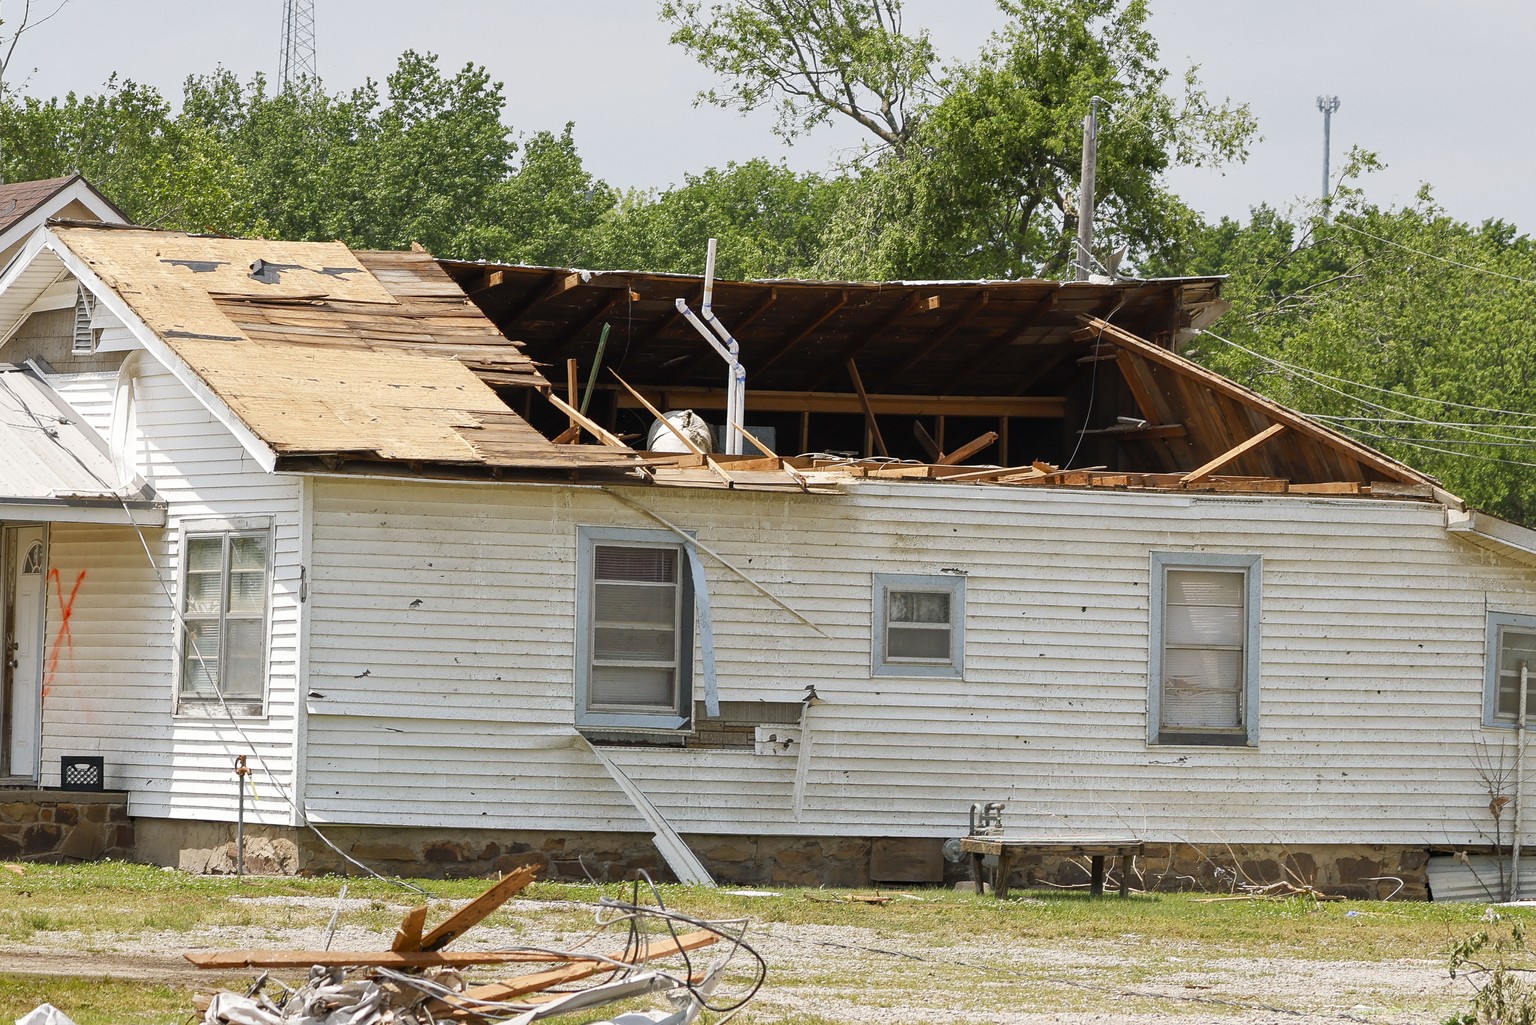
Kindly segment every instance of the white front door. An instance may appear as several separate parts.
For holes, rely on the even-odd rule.
[[[47,564],[44,528],[40,526],[5,527],[0,562],[4,572],[5,624],[2,664],[4,724],[0,739],[0,773],[13,778],[38,779],[40,753],[43,625]]]

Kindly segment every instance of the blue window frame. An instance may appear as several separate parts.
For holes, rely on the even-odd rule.
[[[962,678],[964,662],[964,577],[941,575],[874,574],[873,583],[873,643],[872,670],[874,675]]]
[[[692,663],[694,644],[694,597],[688,551],[675,534],[667,531],[630,528],[580,527],[578,531],[575,709],[576,726],[599,730],[688,730],[692,721]]]
[[[1261,560],[1258,555],[1154,552],[1151,556],[1148,739],[1149,744],[1256,746],[1259,738]]]
[[[1484,725],[1492,727],[1514,727],[1518,716],[1521,667],[1527,666],[1527,724],[1536,719],[1536,659],[1536,616],[1490,611],[1487,622],[1487,648],[1485,664]]]

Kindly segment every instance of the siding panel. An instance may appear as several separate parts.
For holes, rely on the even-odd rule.
[[[1212,498],[983,487],[863,484],[842,497],[635,490],[632,497],[689,530],[826,630],[816,635],[707,556],[721,699],[796,701],[811,683],[825,701],[812,712],[813,749],[803,818],[792,816],[795,758],[736,750],[620,748],[611,753],[681,831],[952,836],[962,830],[971,801],[1006,800],[1019,827],[1136,832],[1151,838],[1247,842],[1473,843],[1488,800],[1477,769],[1508,735],[1480,728],[1485,608],[1536,612],[1536,574],[1447,536],[1439,506],[1370,500]],[[598,490],[324,480],[315,489],[311,691],[309,806],[317,820],[459,827],[644,828],[571,731],[577,525],[655,526]],[[1148,747],[1146,737],[1150,551],[1258,553],[1263,557],[1261,739],[1258,749]],[[967,577],[964,680],[871,676],[872,573],[965,573]]]

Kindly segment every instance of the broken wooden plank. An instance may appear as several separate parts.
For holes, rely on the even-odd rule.
[[[1270,427],[1222,453],[1182,478],[1181,483],[1187,485],[1199,482],[1212,475],[1217,470],[1233,462],[1262,445],[1288,428],[1285,423],[1274,423]]]
[[[531,883],[540,869],[532,864],[517,868],[424,936],[420,944],[424,951],[437,951],[488,916],[514,895]]]
[[[493,1002],[503,1002],[560,985],[619,970],[618,966],[605,962],[588,961],[573,964],[500,982],[471,987],[457,997],[445,997],[429,1005],[439,1017],[463,1018],[480,1016],[472,1004],[465,1003],[463,999]],[[719,934],[705,930],[699,930],[651,943],[652,937],[642,937],[642,946],[607,955],[611,960],[632,966],[712,945],[720,940]],[[451,1008],[444,1013],[440,1008]]]
[[[1305,484],[1292,484],[1290,488],[1291,493],[1304,494],[1332,495],[1337,494],[1360,494],[1369,492],[1369,487],[1358,482],[1336,482]]]
[[[428,907],[424,904],[408,911],[398,929],[391,948],[392,952],[401,953],[420,951]]]
[[[605,446],[632,451],[625,443],[593,421],[583,415],[574,407],[565,402],[551,391],[544,396],[554,405]]]
[[[988,431],[957,449],[940,457],[936,462],[941,465],[955,465],[961,463],[966,459],[985,449],[995,442],[999,436],[996,431]]]
[[[872,407],[855,362],[850,359],[846,365],[854,386],[859,402],[878,454],[884,457],[889,455],[888,451],[878,426]]]
[[[929,433],[919,420],[913,420],[913,435],[927,455],[930,460],[938,461],[943,454],[939,444]]]
[[[520,963],[556,963],[570,960],[569,956],[557,956],[541,951],[351,951],[249,949],[205,952],[187,952],[182,956],[199,969],[238,969],[251,968],[302,969],[317,965],[325,967],[381,967],[399,969],[441,967],[470,967],[478,965]]]
[[[730,473],[714,460],[711,455],[693,441],[655,406],[650,403],[615,371],[610,369],[609,373],[628,392],[690,451],[704,460],[709,469],[729,487],[734,487],[735,482]]]
[[[1019,475],[1026,476],[1035,476],[1042,475],[1044,471],[1038,470],[1035,465],[1024,466],[992,468],[944,475],[942,479],[949,482],[982,482],[994,479]]]

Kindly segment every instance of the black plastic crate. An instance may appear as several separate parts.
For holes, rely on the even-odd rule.
[[[61,757],[61,789],[67,791],[104,791],[104,758],[100,756],[73,755]]]

